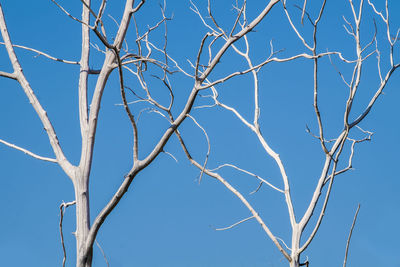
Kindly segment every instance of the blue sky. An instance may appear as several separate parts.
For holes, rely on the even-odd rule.
[[[226,266],[287,266],[286,261],[255,221],[249,221],[228,231],[215,231],[215,228],[228,226],[251,215],[240,201],[221,184],[209,177],[203,177],[201,184],[197,181],[199,173],[185,158],[174,136],[164,149],[177,157],[178,163],[166,154],[161,155],[135,179],[128,192],[100,230],[97,240],[103,249],[111,266],[162,266],[181,267]],[[374,132],[372,141],[358,145],[353,163],[354,170],[336,178],[324,221],[315,239],[302,256],[308,256],[311,266],[341,266],[348,234],[357,204],[362,205],[351,243],[348,266],[400,266],[398,255],[400,186],[400,176],[398,172],[400,141],[399,73],[395,73],[382,96],[360,126]],[[0,266],[61,266],[62,254],[58,227],[60,202],[73,200],[74,195],[71,181],[58,166],[33,159],[1,144],[0,149],[0,198],[2,202],[0,226]],[[260,71],[261,129],[270,145],[281,157],[289,175],[297,218],[302,216],[320,172],[323,156],[318,142],[305,131],[307,125],[315,132],[317,127],[312,104],[312,64],[304,59],[290,63],[269,65]],[[122,108],[116,104],[121,102],[116,74],[113,73],[106,88],[100,114],[91,180],[91,214],[93,219],[115,192],[131,165],[131,133],[129,121]],[[77,88],[79,70],[77,66],[61,64],[19,49],[17,53],[29,81],[52,121],[64,150],[70,161],[76,164],[79,160],[80,146]],[[79,61],[80,25],[66,16],[49,0],[21,3],[17,1],[1,1],[13,43],[41,50],[57,57]],[[226,110],[214,109],[194,109],[192,114],[208,132],[212,146],[208,166],[212,168],[224,163],[233,163],[261,176],[282,187],[279,171],[271,158],[265,154],[254,135]],[[19,85],[14,81],[0,78],[0,138],[46,156],[53,155],[43,128]],[[191,72],[187,59],[194,61],[201,39],[207,30],[191,10],[189,1],[167,1],[166,13],[174,18],[168,24],[168,46],[170,55]],[[290,226],[284,201],[280,194],[265,187],[256,194],[247,195],[259,185],[254,178],[226,169],[220,172],[250,200],[273,231],[286,242],[290,242]],[[250,37],[253,61],[260,62],[269,55],[269,43],[272,38],[275,49],[284,49],[282,57],[305,51],[284,17],[282,5],[278,4]],[[321,110],[328,139],[336,137],[342,129],[343,111],[347,90],[327,58],[321,61],[320,92]],[[343,29],[343,16],[351,18],[348,1],[328,1],[319,36],[319,52],[342,50],[347,57],[354,58],[353,42]],[[238,78],[218,87],[221,101],[235,107],[251,121],[253,105],[251,77]],[[168,124],[154,113],[144,113],[140,119],[141,157],[148,153]],[[353,119],[366,106],[377,84],[375,56],[365,66],[359,94],[354,106]],[[188,120],[183,123],[181,131],[195,158],[202,163],[208,148],[203,133]],[[63,223],[68,257],[67,266],[74,266],[75,242],[72,232],[75,228],[74,210],[73,206],[67,210]],[[136,17],[142,31],[160,19],[158,1],[148,1]],[[178,113],[194,83],[178,73],[170,78],[175,90],[177,106],[174,111]],[[215,70],[212,79],[246,67],[242,60],[229,51]],[[231,1],[219,1],[215,5],[215,15],[226,30],[234,18]],[[371,8],[366,4],[362,36],[365,45],[373,35]],[[122,15],[123,0],[109,1],[106,12],[118,21]],[[391,25],[395,31],[400,25],[400,2],[392,0],[390,6],[392,12]],[[249,1],[248,18],[252,19],[263,6],[264,1]],[[3,47],[0,51],[0,71],[12,71],[6,52]],[[80,13],[80,1],[61,1],[77,17]],[[94,250],[94,266],[107,266],[97,246]],[[91,66],[97,68],[102,61],[102,55],[94,50],[91,55]],[[117,27],[111,18],[105,17],[109,36],[115,34]],[[382,24],[377,19],[379,44],[384,45]],[[160,29],[151,36],[154,42],[162,41],[163,33]],[[207,1],[196,1],[197,6],[205,14]],[[292,14],[297,12],[292,4],[302,5],[302,1],[288,1]],[[336,61],[337,66],[349,77],[349,68]],[[128,43],[134,37],[134,29],[130,28]],[[387,60],[387,50],[383,47],[382,61]],[[304,31],[309,39],[310,27],[305,24]],[[200,99],[195,105],[207,103],[207,99]],[[312,17],[318,9],[310,6]],[[135,86],[135,80],[127,78],[127,82]],[[340,166],[347,164],[347,158],[343,158]],[[159,86],[156,80],[151,80],[155,87]],[[95,81],[93,76],[90,81],[92,88]],[[397,46],[396,59],[400,61]],[[137,113],[141,107],[132,107]]]

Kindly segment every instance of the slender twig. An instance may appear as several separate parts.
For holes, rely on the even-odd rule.
[[[114,48],[115,55],[117,59],[120,85],[120,90],[121,96],[123,103],[124,108],[128,116],[132,126],[134,139],[133,152],[133,157],[135,163],[138,159],[138,129],[133,115],[127,103],[125,91],[124,81],[123,77],[122,64],[120,57],[118,53],[120,53],[115,49]]]
[[[4,143],[3,144],[15,149],[21,151],[26,154],[34,158],[45,161],[56,163],[58,163],[57,159],[50,158],[46,157],[40,156],[28,150],[18,146],[5,141],[1,139],[0,138],[0,143]]]
[[[109,267],[109,263],[105,254],[104,251],[96,239],[95,242],[99,249],[106,263],[107,267]]]
[[[199,178],[199,184],[201,183],[202,175],[203,177],[204,170],[206,167],[210,153],[211,147],[210,141],[208,135],[206,131],[197,121],[194,117],[188,114],[187,116],[195,123],[197,127],[201,129],[204,134],[205,138],[206,136],[207,146],[207,152],[203,166],[203,167],[201,170],[201,172]]]
[[[29,51],[37,53],[39,55],[41,55],[52,60],[68,64],[78,65],[81,63],[77,61],[73,61],[61,59],[50,55],[44,52],[40,51],[36,49],[25,46],[13,44],[12,46],[15,47],[23,49]],[[0,42],[1,45],[5,45],[5,43],[4,42]]]
[[[345,254],[344,260],[343,267],[346,267],[347,261],[348,253],[350,242],[352,235],[354,227],[356,222],[360,207],[360,204],[358,204],[358,206],[354,216],[352,224],[350,230],[346,245]]]
[[[72,15],[62,6],[56,1],[55,0],[51,0],[57,7],[69,17],[74,20],[82,24],[84,24],[90,27],[89,24],[88,24],[81,20],[77,18]]]
[[[264,183],[271,187],[272,188],[279,192],[283,193],[285,192],[281,189],[273,185],[264,179],[259,176],[248,171],[238,167],[232,164],[226,164],[228,163],[224,164],[223,164],[213,169],[211,169],[211,171],[215,171],[220,169],[224,167],[230,167],[235,169],[241,172],[245,173],[254,177],[260,180],[261,183],[256,191],[258,190],[262,183]]]
[[[304,0],[304,2],[302,10],[301,20],[301,24],[303,24],[304,14],[305,16],[306,10],[307,0]]]
[[[250,217],[243,219],[227,227],[221,228],[217,228],[214,230],[220,231],[227,230],[232,228],[242,223],[254,218],[254,216],[250,216]]]
[[[169,156],[173,159],[174,159],[177,164],[178,162],[178,161],[176,157],[171,153],[167,151],[161,151],[164,153]]]
[[[293,56],[286,58],[276,58],[278,57],[269,58],[261,63],[254,66],[248,69],[242,71],[238,71],[230,74],[213,82],[209,83],[205,83],[204,85],[199,88],[203,90],[224,82],[234,77],[248,73],[258,69],[272,62],[281,62],[279,63],[292,61],[300,58],[313,59],[323,57],[329,55],[337,55],[341,57],[341,53],[337,52],[326,52],[315,55],[315,56],[304,53]]]
[[[63,202],[60,206],[59,208],[60,210],[60,219],[59,226],[61,241],[63,253],[63,257],[62,266],[65,267],[66,259],[66,251],[64,242],[63,231],[63,219],[66,208],[67,208],[72,205],[76,205],[76,201],[71,201],[73,202],[66,202],[68,203]]]

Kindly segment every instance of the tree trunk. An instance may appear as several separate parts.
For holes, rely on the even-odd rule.
[[[292,261],[290,263],[290,267],[298,267],[300,266],[299,257],[300,259],[299,255],[295,256],[292,256]]]
[[[291,258],[290,267],[299,267],[300,265],[300,257],[299,248],[300,244],[301,232],[298,227],[298,224],[296,224],[293,228],[292,236],[292,240],[291,249],[292,249],[291,254]]]
[[[89,198],[88,177],[79,172],[76,178],[75,190],[76,206],[76,240],[77,260],[76,267],[92,267],[92,248],[86,248],[86,242],[87,238],[90,228],[90,213]],[[90,252],[86,253],[88,249]]]

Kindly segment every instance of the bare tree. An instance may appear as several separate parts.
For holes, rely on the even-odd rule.
[[[375,34],[367,45],[362,46],[360,29],[362,15],[367,6],[362,0],[358,7],[350,0],[350,5],[353,15],[352,22],[346,21],[346,30],[355,41],[355,57],[349,60],[339,51],[318,52],[317,43],[317,32],[327,1],[323,1],[315,19],[307,11],[307,1],[297,10],[300,23],[313,25],[311,41],[304,37],[287,8],[286,1],[270,0],[249,19],[247,13],[247,1],[234,5],[235,16],[227,30],[217,22],[210,0],[208,1],[206,17],[192,2],[191,8],[207,29],[199,44],[196,58],[189,62],[191,69],[187,71],[167,49],[167,23],[170,19],[165,12],[165,3],[160,9],[161,18],[157,23],[143,31],[142,22],[136,19],[146,1],[127,0],[115,33],[110,34],[112,26],[106,25],[107,1],[103,0],[94,4],[89,0],[81,0],[82,16],[78,18],[59,2],[51,0],[73,23],[81,24],[81,53],[79,61],[66,60],[58,58],[36,49],[12,43],[0,4],[0,28],[3,40],[13,72],[0,71],[0,76],[14,80],[20,85],[44,127],[55,157],[44,157],[0,138],[1,143],[37,159],[58,164],[71,180],[74,188],[75,200],[60,205],[60,230],[65,263],[66,258],[62,230],[62,220],[66,207],[76,205],[76,267],[92,266],[93,248],[100,228],[128,190],[133,180],[162,153],[170,154],[163,149],[172,136],[176,135],[191,163],[200,169],[200,181],[203,174],[214,177],[239,198],[250,212],[251,216],[225,229],[230,228],[254,218],[292,266],[300,266],[300,256],[315,237],[325,212],[335,176],[351,169],[355,145],[370,139],[372,133],[359,128],[366,136],[358,139],[350,137],[351,130],[356,129],[368,114],[399,64],[395,63],[393,51],[398,35],[393,40],[389,26],[389,9],[382,13],[369,1],[369,6],[386,27],[390,53],[389,66],[381,73],[380,51]],[[318,141],[324,154],[324,164],[308,208],[299,221],[296,216],[290,189],[290,182],[285,166],[276,151],[270,146],[261,132],[260,119],[261,110],[259,77],[260,69],[272,63],[292,62],[298,59],[309,60],[313,63],[314,97],[313,101],[318,125],[318,134],[312,134]],[[199,107],[205,108],[217,106],[229,111],[254,134],[263,149],[277,163],[283,183],[283,188],[279,188],[260,176],[232,164],[222,164],[213,169],[209,168],[210,141],[205,162],[200,163],[192,157],[178,128],[188,118],[208,136],[206,131],[191,113],[195,103],[200,96],[211,100],[211,104]],[[91,221],[90,210],[89,186],[92,170],[95,140],[103,94],[110,82],[110,75],[114,70],[117,74],[122,106],[129,120],[132,130],[132,166],[119,184],[119,188],[99,213]],[[38,99],[25,74],[16,54],[16,49],[27,50],[54,61],[78,66],[79,127],[81,132],[80,160],[75,166],[65,154],[49,115]],[[265,184],[283,195],[286,202],[292,233],[291,244],[287,245],[277,236],[243,194],[227,181],[217,170],[228,167],[255,177],[261,186]],[[343,129],[337,137],[331,140],[326,140],[318,99],[319,77],[318,68],[321,58],[331,59],[333,64],[338,60],[353,67],[349,78],[339,72],[349,91],[344,110]],[[249,34],[253,32],[255,27],[265,20],[276,6],[280,6],[282,13],[305,48],[306,52],[285,57],[280,55],[281,50],[275,50],[271,42],[270,55],[254,64],[251,56]],[[233,79],[248,74],[253,81],[254,106],[252,123],[236,109],[219,100],[217,87]],[[350,115],[362,75],[362,65],[376,55],[380,83],[366,108],[353,120]],[[164,129],[148,153],[142,152],[141,146],[145,133],[140,135],[139,119],[144,111],[163,116],[167,125],[161,124],[156,126]],[[245,60],[245,69],[238,67],[230,74],[220,77],[220,73],[215,71],[225,54],[234,53]],[[183,92],[170,80],[178,75],[192,81],[191,89]],[[302,236],[319,202],[323,202],[322,208],[317,214],[318,219],[312,227],[312,233]],[[346,146],[351,147],[348,156],[348,166],[338,167],[338,159],[346,154],[342,153]],[[97,68],[91,67],[92,53],[102,56],[103,63]],[[164,30],[162,41],[152,41],[153,32]],[[128,37],[128,30],[136,32],[132,42]],[[155,89],[160,85],[164,90],[164,95]],[[89,80],[93,76],[96,85],[91,86]],[[151,79],[159,81],[158,85],[151,85]],[[301,242],[301,237],[306,238],[306,242]],[[326,197],[321,200],[322,192]]]
[[[227,163],[207,167],[213,163],[209,160],[211,144],[219,145],[213,142],[202,123],[191,117],[194,122],[204,134],[207,141],[207,152],[205,161],[200,162],[191,155],[181,133],[177,134],[187,158],[201,172],[200,177],[204,174],[216,179],[235,195],[250,212],[250,216],[231,225],[217,230],[227,230],[252,219],[258,222],[266,234],[287,260],[291,267],[309,266],[309,259],[301,263],[300,257],[315,238],[326,212],[334,181],[337,176],[352,169],[356,146],[360,143],[371,140],[372,132],[361,129],[360,124],[368,115],[385,88],[393,74],[400,66],[399,59],[395,60],[395,48],[398,40],[399,30],[390,28],[390,10],[388,1],[385,2],[384,11],[380,11],[372,1],[347,2],[353,16],[349,18],[343,17],[345,34],[349,35],[353,42],[352,55],[346,52],[331,50],[321,53],[317,43],[319,33],[325,29],[320,28],[327,2],[322,0],[317,10],[317,2],[309,3],[305,0],[303,6],[292,5],[291,1],[281,1],[283,12],[291,28],[306,52],[283,58],[278,57],[281,51],[275,51],[271,41],[270,55],[263,61],[252,59],[249,37],[245,35],[239,44],[235,44],[230,47],[247,65],[247,69],[212,79],[206,79],[200,89],[208,89],[209,93],[206,97],[212,102],[198,107],[204,109],[213,108],[221,112],[228,111],[244,126],[251,132],[267,156],[271,157],[279,170],[282,186],[275,185],[263,176],[268,174],[259,175],[240,167],[240,163],[235,164]],[[299,177],[288,178],[287,167],[283,162],[277,149],[273,148],[261,130],[260,120],[262,101],[259,94],[264,90],[278,90],[268,85],[260,86],[260,68],[272,62],[289,62],[299,58],[305,58],[311,61],[313,66],[310,70],[313,80],[313,97],[312,101],[317,125],[316,134],[306,125],[306,131],[319,142],[322,151],[323,163],[311,197],[303,214],[299,218],[295,211],[295,202],[292,197],[291,179],[299,179]],[[278,236],[266,221],[270,215],[263,217],[244,194],[226,178],[222,171],[226,168],[230,168],[253,177],[259,182],[259,186],[251,194],[258,192],[262,185],[280,193],[285,200],[291,228],[291,240],[285,241]],[[329,68],[338,74],[347,90],[347,97],[343,103],[337,103],[337,107],[343,107],[340,114],[343,122],[333,133],[331,129],[327,134],[326,128],[332,129],[333,121],[324,118],[320,111],[321,106],[319,96],[324,81],[321,77],[320,70],[328,59],[330,63]],[[237,101],[238,108],[224,103],[220,98],[223,90],[218,87],[229,80],[245,74],[251,76],[253,87],[253,103],[252,118],[248,118],[248,104]],[[226,31],[218,24],[209,1],[208,6],[208,14],[204,15],[194,6],[194,11],[211,34],[226,41],[230,40],[237,27],[239,32],[247,29],[252,24],[247,20],[246,9],[246,2],[235,7],[237,19],[232,30]],[[361,89],[374,91],[365,107],[353,108]],[[371,76],[371,69],[365,70],[367,64],[374,64],[378,80],[377,85],[361,85],[364,76]],[[362,20],[369,18],[369,34],[363,35]],[[215,48],[214,39],[208,43],[208,54],[211,59]],[[199,53],[195,69],[198,71],[201,53]],[[378,24],[381,28],[381,37],[377,38]],[[293,149],[292,152],[301,157],[302,152]],[[349,239],[346,247],[345,266],[347,260]],[[209,62],[206,66],[201,73],[208,73]],[[339,160],[348,162],[344,165],[339,164]],[[317,11],[315,15],[307,9]],[[243,115],[239,108],[245,110]],[[384,53],[385,62],[381,59]],[[355,226],[353,221],[351,232]],[[307,35],[307,29],[312,33]],[[268,120],[262,120],[267,125]],[[246,94],[244,90],[240,94]],[[322,152],[316,151],[318,155]]]

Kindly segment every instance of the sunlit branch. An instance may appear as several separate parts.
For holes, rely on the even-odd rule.
[[[200,91],[211,87],[221,83],[225,82],[230,79],[237,76],[246,74],[254,70],[256,70],[265,65],[272,62],[286,62],[294,60],[300,58],[305,58],[310,59],[319,58],[324,56],[336,54],[341,54],[337,52],[325,52],[314,56],[303,53],[291,57],[285,58],[275,58],[277,57],[270,58],[259,64],[254,66],[253,67],[242,71],[238,71],[226,76],[225,77],[210,83],[206,83],[206,84],[200,87]]]
[[[0,139],[0,143],[2,143],[5,145],[20,151],[36,159],[37,159],[50,162],[57,163],[58,163],[57,159],[50,158],[46,157],[40,156],[28,150],[10,143]]]
[[[0,76],[12,79],[17,80],[17,76],[13,73],[11,73],[0,71]]]
[[[132,126],[133,132],[134,143],[133,148],[133,159],[135,163],[138,159],[138,129],[133,115],[127,103],[125,91],[124,81],[123,76],[122,63],[119,55],[117,50],[115,49],[114,48],[115,55],[117,59],[120,85],[120,91],[124,109],[128,116]]]
[[[62,167],[66,174],[73,180],[74,175],[74,171],[75,167],[68,161],[63,152],[59,143],[57,136],[53,127],[47,115],[47,112],[43,108],[38,100],[25,76],[22,71],[22,68],[15,53],[8,31],[5,21],[1,4],[0,6],[0,28],[1,32],[7,51],[9,58],[14,70],[14,74],[17,80],[23,89],[30,102],[32,106],[35,110],[42,123],[47,134],[51,145],[57,159],[58,164]]]
[[[214,230],[221,231],[222,231],[230,229],[235,227],[236,226],[237,226],[242,223],[252,219],[256,217],[253,216],[249,216],[251,217],[246,218],[235,223],[227,227],[221,228],[217,228]]]
[[[55,0],[51,0],[59,9],[69,17],[74,20],[82,24],[84,24],[89,27],[90,27],[89,24],[85,23],[84,21],[80,20],[72,15],[62,6],[56,1]]]
[[[226,164],[228,163],[224,164],[223,164],[213,169],[210,169],[210,171],[215,171],[221,169],[225,167],[230,167],[235,169],[239,171],[254,177],[261,181],[261,183],[265,183],[266,184],[275,190],[279,192],[284,193],[284,191],[283,190],[278,188],[267,181],[259,176],[248,171],[238,167],[232,164]]]
[[[21,48],[22,49],[33,52],[38,53],[36,54],[41,55],[52,60],[68,64],[78,65],[81,64],[77,61],[74,61],[66,60],[54,57],[48,54],[33,48],[28,47],[20,45],[13,44],[13,47]],[[5,45],[5,43],[4,42],[0,42],[0,44]]]
[[[335,176],[338,160],[343,150],[346,140],[349,131],[344,131],[343,137],[338,139],[341,143],[337,143],[338,149],[335,156],[335,159],[333,160],[332,175],[326,192],[324,201],[316,223],[312,232],[309,236],[307,240],[299,250],[298,252],[300,253],[306,249],[313,239],[318,231],[325,213],[331,192],[333,183]],[[306,212],[303,217],[299,223],[300,231],[303,232],[312,215],[319,198],[319,194],[320,196],[324,185],[324,181],[326,176],[329,169],[329,164],[325,165],[326,169],[324,169],[323,174],[320,178],[312,200]],[[326,160],[330,163],[333,159],[327,155]]]
[[[305,39],[303,37],[298,30],[294,24],[288,11],[286,5],[286,0],[283,0],[282,2],[285,13],[288,20],[292,28],[298,37],[302,42],[304,46],[308,48],[309,50],[313,50],[311,46],[309,46]]]

